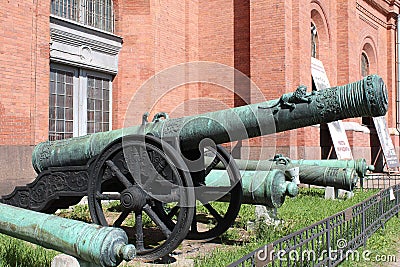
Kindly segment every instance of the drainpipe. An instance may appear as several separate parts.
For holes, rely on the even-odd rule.
[[[399,133],[400,133],[400,15],[399,13],[397,17],[396,38],[396,47],[397,51],[396,60],[397,73],[396,82],[396,87],[397,91],[396,98],[396,128]]]

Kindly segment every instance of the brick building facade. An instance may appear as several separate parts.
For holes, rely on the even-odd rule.
[[[175,87],[166,94],[164,85],[155,83],[147,90],[146,96],[135,102],[132,114],[126,114],[133,96],[145,81],[157,73],[174,65],[195,61],[217,62],[236,68],[250,78],[268,100],[292,91],[300,84],[312,87],[311,70],[312,38],[316,57],[323,62],[331,84],[338,85],[359,80],[365,72],[377,73],[383,77],[389,89],[389,111],[386,117],[395,143],[398,147],[396,104],[396,25],[400,2],[396,0],[326,0],[273,1],[259,0],[186,0],[113,0],[37,0],[32,1],[5,1],[0,11],[0,60],[1,64],[0,99],[0,176],[2,193],[10,192],[14,186],[31,181],[35,175],[30,163],[33,146],[41,141],[85,134],[98,131],[123,127],[126,116],[133,117],[132,123],[140,124],[144,112],[166,111],[175,117],[241,105],[245,102],[257,102],[249,83],[237,80],[234,72],[228,73],[226,79],[232,81],[233,90],[243,98],[238,98],[226,88],[214,84],[193,83]],[[252,157],[260,145],[271,146],[270,153],[281,152],[293,158],[325,158],[331,145],[328,131],[322,126],[289,131],[267,138],[256,138],[242,143],[242,155],[252,146]],[[371,162],[376,157],[379,144],[368,119],[356,118],[347,124],[347,134],[355,157],[365,157]],[[64,107],[60,108],[57,101],[62,101]],[[310,27],[314,28],[314,39],[310,31]]]

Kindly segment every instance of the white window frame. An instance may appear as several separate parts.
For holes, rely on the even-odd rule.
[[[81,69],[80,72],[80,85],[82,89],[81,91],[83,95],[82,94],[80,106],[81,107],[80,112],[80,125],[85,125],[85,127],[81,127],[79,130],[80,135],[86,135],[87,133],[87,84],[88,84],[87,80],[87,76],[92,76],[109,80],[109,87],[110,85],[109,92],[110,92],[109,99],[109,130],[112,130],[112,76],[108,74],[102,73],[97,72],[89,70]]]
[[[92,76],[110,80],[109,81],[109,93],[110,91],[109,100],[109,130],[112,130],[112,86],[113,76],[109,74],[103,73],[98,72],[60,64],[52,63],[49,69],[54,69],[74,73],[73,80],[73,137],[88,135],[87,134],[87,76]]]

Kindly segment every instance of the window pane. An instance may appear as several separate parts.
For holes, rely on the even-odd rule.
[[[88,122],[91,121],[89,122],[94,122],[94,112],[89,112],[89,110],[87,114],[89,114],[87,116],[89,117],[87,118]]]
[[[55,119],[56,117],[56,111],[55,113],[56,108],[54,107],[50,107],[49,110],[49,118],[51,119]]]
[[[109,130],[109,125],[108,125],[110,113],[109,112],[109,106],[110,80],[102,78],[93,76],[88,76],[87,91],[88,91],[87,104],[87,114],[88,126],[87,130],[88,134],[100,131],[104,131],[105,129]],[[106,127],[103,123],[107,123]],[[89,121],[90,123],[95,122],[89,125]]]
[[[58,82],[57,85],[57,94],[64,95],[65,95],[65,83]]]
[[[55,73],[52,71],[51,70],[50,77],[50,81],[54,81],[55,79]]]
[[[72,72],[68,72],[60,70],[51,69],[50,76],[52,78],[50,81],[49,109],[49,140],[57,140],[73,136],[73,128],[72,124],[73,112],[73,78],[74,74]],[[71,95],[65,96],[66,90]],[[69,120],[68,124],[66,124],[66,120]]]
[[[60,120],[57,120],[56,123],[56,131],[59,133],[63,133],[64,131],[64,121]]]
[[[55,89],[55,85],[54,81],[50,81],[50,93],[53,94],[56,92]]]
[[[95,104],[94,100],[93,99],[89,99],[88,97],[88,101],[87,106],[88,110],[94,110]]]
[[[110,113],[108,112],[104,112],[104,114],[103,121],[107,123],[109,122]]]
[[[50,120],[49,123],[49,129],[54,132],[55,130],[55,121],[54,120]]]
[[[101,132],[102,130],[102,124],[100,122],[96,122],[95,125],[95,132]]]
[[[56,106],[60,107],[64,107],[64,101],[65,99],[63,95],[58,95],[57,97]]]
[[[61,119],[65,119],[65,117],[64,108],[57,108],[57,118]]]
[[[56,95],[50,94],[50,103],[49,104],[50,108],[55,106],[56,100]]]
[[[103,123],[103,131],[109,131],[110,129],[109,128],[109,124],[107,123]]]
[[[89,133],[94,133],[95,132],[94,129],[94,123],[92,122],[88,122],[87,127],[88,134]]]
[[[72,83],[70,84],[67,83],[66,86],[66,95],[71,96],[73,95],[73,85]]]
[[[104,101],[103,104],[103,111],[105,112],[109,111],[109,107],[110,103],[109,101]]]
[[[68,120],[73,120],[73,110],[72,108],[68,108],[67,110],[66,108],[65,119]]]
[[[66,127],[66,132],[72,133],[73,131],[73,121],[66,121],[66,125],[65,123]]]
[[[318,33],[316,27],[312,22],[311,24],[311,55],[313,58],[317,58],[318,54]]]
[[[361,71],[362,77],[365,77],[369,75],[369,62],[367,57],[365,53],[362,53],[361,56]]]
[[[95,115],[95,121],[97,122],[101,122],[102,120],[102,112],[100,111],[98,112],[96,112]]]
[[[72,107],[73,105],[73,97],[71,96],[67,96],[66,98],[66,102],[65,106],[68,107]]]
[[[102,101],[100,97],[100,100],[95,100],[95,110],[101,110],[102,108]]]

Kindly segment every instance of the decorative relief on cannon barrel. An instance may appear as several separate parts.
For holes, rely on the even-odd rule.
[[[184,125],[185,121],[185,118],[178,118],[171,120],[167,120],[163,126],[163,130],[162,133],[163,137],[166,136],[177,136]]]
[[[318,107],[320,117],[321,117],[325,120],[327,119],[336,117],[336,114],[339,114],[341,109],[339,104],[337,100],[337,91],[336,87],[332,87],[334,88],[329,88],[324,90],[324,91],[318,93],[316,99],[317,105],[317,109]]]
[[[388,101],[387,90],[381,90],[386,93],[382,95],[379,95],[379,90],[378,93],[375,87],[374,89],[374,82],[373,80],[374,76],[368,76],[365,81],[365,89],[367,97],[368,101],[369,99],[369,104],[372,110],[376,110],[380,111],[381,114],[385,113],[382,107],[383,107],[387,108],[388,104]],[[380,83],[382,87],[386,87],[386,85],[382,82]],[[375,78],[382,80],[379,76]]]
[[[270,109],[275,108],[274,113],[275,113],[280,109],[288,108],[292,110],[296,108],[296,104],[303,103],[310,103],[312,102],[312,98],[311,96],[315,94],[315,90],[310,94],[307,93],[307,87],[303,85],[300,85],[295,91],[295,92],[283,94],[278,100],[276,103],[269,106],[264,106],[260,105],[259,108],[262,109]]]

